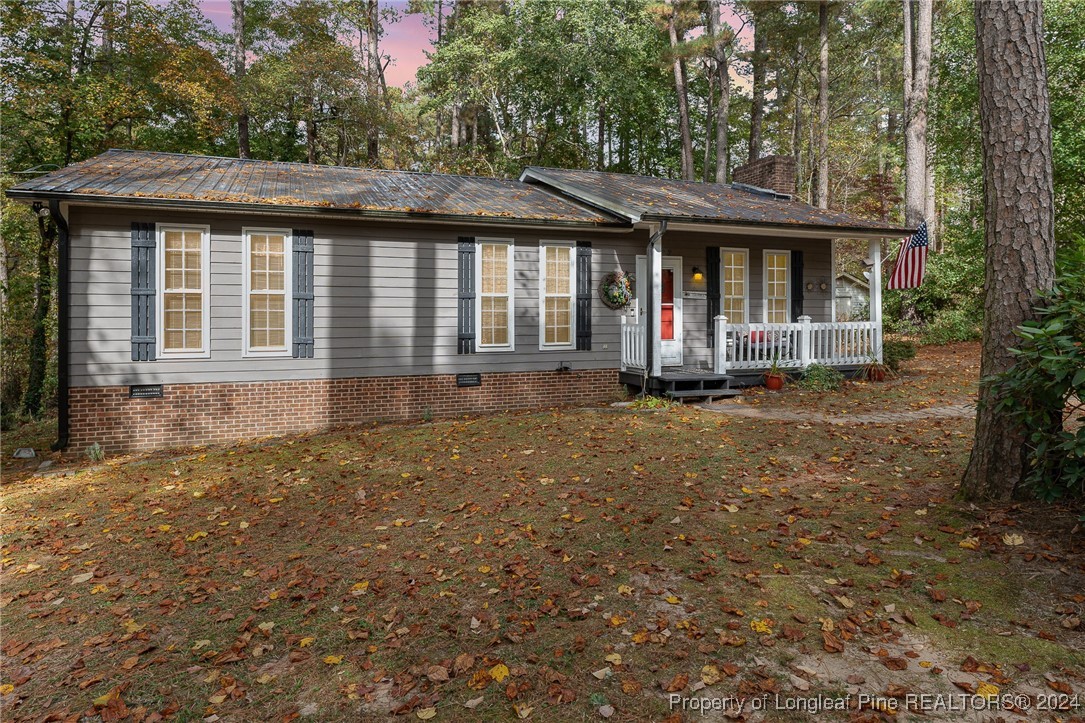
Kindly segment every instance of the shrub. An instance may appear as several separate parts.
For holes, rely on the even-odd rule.
[[[802,377],[796,384],[799,388],[810,391],[835,391],[840,389],[845,379],[844,375],[837,370],[820,364],[811,364],[804,372]]]
[[[923,344],[932,345],[938,345],[979,339],[982,335],[982,311],[971,306],[964,306],[940,311],[923,330],[921,339]]]
[[[913,343],[905,340],[887,340],[883,342],[882,351],[883,361],[888,368],[895,373],[899,373],[903,362],[913,359],[916,355],[916,348]]]
[[[88,458],[93,462],[100,462],[104,460],[105,456],[104,450],[96,441],[86,448],[85,453]]]
[[[1039,319],[1020,326],[1017,332],[1022,342],[1014,351],[1016,359],[1011,369],[990,379],[999,408],[1008,411],[1029,432],[1026,442],[1029,470],[1024,482],[1026,490],[1047,502],[1066,497],[1085,497],[1085,426],[1080,419],[1067,423],[1073,415],[1085,409],[1085,305],[1085,272],[1075,271],[1059,278],[1055,289],[1045,296],[1042,306],[1037,310]]]
[[[628,407],[634,410],[650,410],[665,409],[669,408],[675,404],[672,400],[665,398],[648,395],[636,398]]]

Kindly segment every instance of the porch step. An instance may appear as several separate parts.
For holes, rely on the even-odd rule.
[[[668,397],[675,400],[693,399],[706,399],[710,401],[717,398],[728,398],[741,395],[742,391],[738,389],[722,388],[715,389],[706,389],[668,390],[663,393]]]

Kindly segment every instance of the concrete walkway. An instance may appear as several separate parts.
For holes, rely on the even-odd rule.
[[[970,418],[975,415],[976,408],[974,403],[965,403],[911,410],[893,411],[865,412],[853,414],[828,414],[821,412],[784,409],[768,409],[735,401],[726,401],[699,405],[703,410],[734,416],[766,420],[846,425],[847,424],[897,424],[929,419]]]

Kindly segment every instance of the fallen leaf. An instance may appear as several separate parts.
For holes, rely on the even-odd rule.
[[[328,655],[322,659],[325,664],[330,665],[337,665],[341,663],[344,657],[340,655]]]
[[[504,681],[508,677],[510,672],[508,667],[501,662],[489,669],[489,674],[492,679],[499,683]]]
[[[427,720],[431,719],[436,716],[437,711],[435,707],[428,707],[417,710],[415,714],[418,719],[423,720]]]

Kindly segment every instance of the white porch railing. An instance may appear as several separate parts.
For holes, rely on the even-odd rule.
[[[634,309],[633,314],[622,314],[621,319],[621,370],[625,371],[630,369],[645,370],[647,361],[647,345],[648,337],[644,318]]]
[[[812,322],[809,316],[800,317],[798,323],[769,323],[729,324],[724,316],[716,316],[715,321],[715,372],[722,373],[732,370],[769,368],[775,359],[778,367],[785,369],[800,369],[816,363],[828,366],[862,365],[874,358],[881,359],[880,325],[876,322]]]
[[[847,366],[864,364],[875,358],[881,360],[881,330],[878,322],[812,322],[809,316],[802,316],[797,323],[765,323],[731,324],[722,316],[716,316],[715,323],[714,372],[723,374],[730,370],[767,370],[776,361],[778,367],[785,370],[798,370],[815,363],[830,366]],[[646,369],[648,336],[644,317],[635,312],[621,316],[621,370],[642,370]]]

